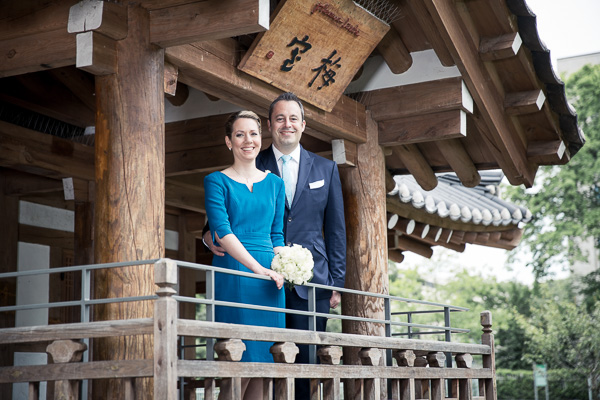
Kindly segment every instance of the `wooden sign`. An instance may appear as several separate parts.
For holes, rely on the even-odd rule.
[[[268,31],[259,34],[238,66],[243,71],[285,91],[292,91],[301,99],[326,111],[331,111],[358,70],[389,29],[389,26],[350,0],[287,0],[277,11]]]

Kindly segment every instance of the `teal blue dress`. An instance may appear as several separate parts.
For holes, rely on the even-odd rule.
[[[285,191],[282,179],[269,172],[262,181],[253,184],[253,192],[244,184],[233,180],[221,172],[216,172],[204,177],[205,206],[211,232],[221,237],[234,233],[246,249],[262,266],[269,269],[274,255],[273,247],[284,245],[283,231],[285,200]],[[215,299],[224,301],[285,308],[285,291],[277,289],[274,281],[242,277],[220,273],[215,273]],[[216,321],[220,322],[285,328],[285,313],[251,310],[233,307],[217,306],[215,310]],[[269,349],[273,343],[244,341],[246,348],[241,361],[264,362],[273,362]],[[226,253],[225,256],[213,256],[213,266],[248,272],[252,272]]]

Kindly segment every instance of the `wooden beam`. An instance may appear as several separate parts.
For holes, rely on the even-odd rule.
[[[81,1],[70,8],[68,20],[68,33],[81,33],[90,31],[94,31],[114,40],[121,40],[125,38],[128,32],[127,17],[127,7],[121,4],[103,1],[86,0],[88,1]]]
[[[174,152],[166,154],[165,163],[165,176],[172,176],[197,172],[208,172],[223,169],[232,164],[233,160],[231,153],[224,145],[220,145],[212,147],[200,148]]]
[[[169,206],[175,207],[191,211],[205,213],[204,202],[204,190],[199,187],[191,187],[187,185],[180,184],[179,182],[172,180],[165,180],[165,204]]]
[[[94,124],[95,118],[95,107],[90,108],[87,104],[80,101],[79,96],[74,94],[69,88],[56,79],[50,71],[45,71],[32,74],[20,75],[3,79],[1,88],[0,99],[10,104],[15,105],[78,127],[86,127]],[[93,97],[93,91],[87,95]],[[63,71],[63,67],[57,70]],[[79,77],[75,76],[74,81]]]
[[[178,68],[175,66],[165,61],[164,66],[164,91],[166,95],[171,96],[175,96],[176,92],[177,85],[178,79]]]
[[[168,61],[179,67],[179,80],[197,89],[242,107],[251,109],[261,115],[266,116],[271,102],[282,92],[260,80],[252,77],[240,71],[235,67],[234,57],[231,53],[233,46],[229,40],[200,42],[189,45],[171,47],[165,50],[165,56]],[[307,127],[305,134],[314,135],[316,131],[321,133],[320,139],[346,139],[356,143],[364,143],[366,139],[366,113],[363,105],[343,95],[330,113],[325,113],[310,104],[304,104]]]
[[[239,0],[235,1],[219,0],[211,0],[207,1],[199,1],[156,10],[150,12],[151,26],[150,31],[151,41],[162,47],[168,47],[202,41],[226,38],[266,31],[269,27],[270,4],[268,0]]]
[[[400,158],[408,171],[412,174],[415,179],[424,190],[431,190],[436,187],[438,182],[436,177],[429,164],[419,149],[416,145],[403,145],[394,147],[394,155]]]
[[[566,146],[562,140],[556,140],[552,141],[543,141],[529,142],[527,150],[527,156],[530,161],[540,165],[552,165],[561,163],[566,150]]]
[[[518,32],[510,33],[494,37],[484,37],[480,38],[479,51],[482,61],[494,61],[508,58],[516,56],[522,44],[522,40]]]
[[[393,249],[398,249],[406,251],[410,251],[422,256],[426,258],[431,258],[433,254],[433,251],[430,246],[419,240],[414,239],[404,235],[400,236],[394,235],[390,238],[388,238],[389,247]]]
[[[481,178],[475,165],[460,140],[456,139],[452,139],[436,142],[436,145],[454,171],[457,175],[463,185],[467,187],[475,187],[480,183]]]
[[[403,259],[404,261],[404,256],[402,252],[402,251],[391,249],[393,250],[388,250],[388,259],[394,262],[398,263],[402,263]]]
[[[439,32],[453,56],[470,92],[474,99],[491,134],[494,145],[498,147],[502,157],[497,160],[511,184],[515,185],[524,184],[529,187],[533,182],[537,168],[538,167],[527,161],[525,147],[509,117],[505,113],[503,99],[495,86],[488,70],[479,56],[478,46],[473,43],[464,27],[455,2],[451,0],[425,0],[423,2],[432,16]]]
[[[73,233],[59,230],[28,225],[20,224],[18,229],[20,242],[32,243],[65,249],[72,250],[74,249],[74,240]]]
[[[506,111],[509,115],[520,115],[532,113],[540,111],[544,104],[546,98],[542,90],[530,90],[532,91],[527,91],[512,93],[508,93],[505,95],[504,104]]]
[[[102,34],[92,31],[80,33],[76,35],[77,48],[76,67],[93,74],[101,76],[116,73],[117,69],[117,49],[116,42],[112,39]]]
[[[444,41],[438,31],[438,29],[425,5],[422,0],[407,0],[408,5],[417,19],[428,41],[431,45],[442,65],[447,67],[454,66],[455,62],[452,55],[448,50]]]
[[[393,214],[388,220],[388,229],[397,231],[404,234],[411,235],[415,231],[416,223],[415,219],[400,218],[397,214]]]
[[[412,57],[403,42],[397,31],[392,26],[387,33],[377,46],[377,49],[390,69],[395,74],[400,74],[407,71],[411,66],[413,62]]]
[[[333,156],[333,160],[337,163],[339,167],[352,167],[356,166],[357,162],[357,144],[349,141],[341,139],[333,139],[331,143]]]
[[[0,40],[0,78],[66,66],[75,64],[76,56],[75,48],[76,50],[75,36],[70,34],[66,30],[63,26],[62,28],[43,32],[28,36],[23,36],[4,40]]]
[[[59,192],[63,190],[63,186],[60,180],[41,177],[11,169],[3,168],[0,170],[0,174],[3,178],[3,186],[2,188],[5,195],[10,196],[20,196],[32,194],[40,194],[54,192]]]
[[[455,77],[382,89],[370,92],[367,106],[375,120],[379,121],[453,110],[463,110],[469,113],[473,113],[473,100],[461,77]]]
[[[72,94],[91,111],[93,117],[94,116],[96,107],[95,90],[95,79],[92,75],[73,67],[66,67],[64,68],[53,69],[47,72],[54,78],[60,82],[69,89]],[[92,118],[92,123],[88,125],[93,125],[94,120]]]
[[[466,113],[461,110],[453,110],[430,114],[426,114],[381,121],[379,123],[379,144],[383,146],[405,145],[426,142],[431,142],[452,139],[457,139],[465,137],[467,132],[466,119]]]
[[[72,141],[41,133],[0,121],[0,164],[9,167],[28,172],[39,174],[41,169],[48,171],[41,174],[52,178],[75,177],[88,180],[94,180],[94,148],[77,143]]]

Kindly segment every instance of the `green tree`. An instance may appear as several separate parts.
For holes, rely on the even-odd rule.
[[[597,328],[600,323],[600,303],[596,303],[594,310],[590,313],[583,307],[574,302],[564,301],[548,301],[537,304],[531,318],[524,327],[527,332],[528,340],[526,344],[528,351],[525,356],[528,361],[539,363],[546,363],[550,369],[557,369],[564,368],[579,373],[583,373],[591,378],[593,392],[596,399],[600,393],[600,333]]]
[[[600,83],[600,65],[591,66],[587,65],[573,75],[566,81],[567,95],[577,111],[579,125],[585,133],[586,143],[566,165],[562,166],[541,168],[534,189],[524,191],[519,188],[508,189],[513,201],[524,203],[534,215],[534,220],[526,225],[523,243],[531,254],[533,270],[537,278],[545,276],[550,265],[561,265],[566,266],[583,257],[577,244],[578,239],[591,237],[595,239],[596,246],[600,246]]]

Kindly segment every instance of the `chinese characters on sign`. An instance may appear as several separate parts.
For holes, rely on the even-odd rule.
[[[273,18],[267,31],[259,33],[252,45],[239,62],[238,69],[284,91],[294,91],[302,100],[328,112],[332,111],[361,66],[389,29],[387,25],[351,0],[286,0]]]
[[[320,76],[323,80],[322,85],[317,87],[317,90],[321,90],[322,88],[331,84],[335,83],[336,72],[332,67],[340,68],[341,57],[339,56],[334,61],[333,59],[337,54],[337,50],[334,49],[328,58],[321,58],[321,65],[311,69],[311,71],[317,72],[308,84],[308,87],[312,87],[316,79]],[[302,50],[298,47],[294,47],[291,52],[291,56],[289,59],[285,59],[280,67],[280,71],[287,72],[291,71],[296,61],[300,61],[302,59],[300,55],[310,50],[313,46],[308,42],[309,36],[305,35],[301,41],[295,36],[287,46],[288,48],[297,45],[303,46]]]

